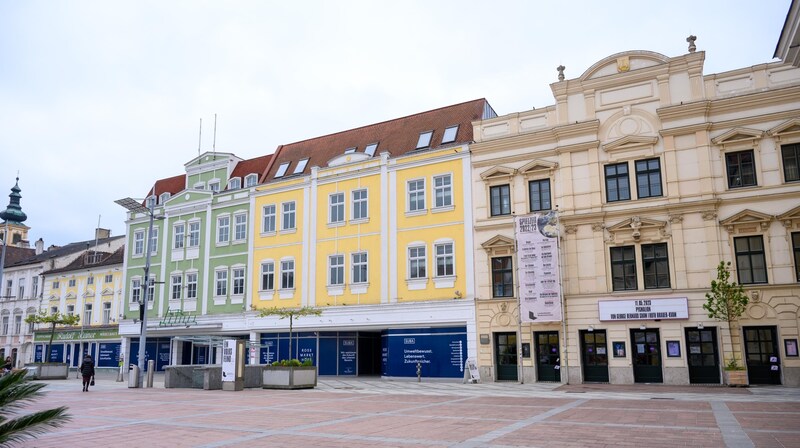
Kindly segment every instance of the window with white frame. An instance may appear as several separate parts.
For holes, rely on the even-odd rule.
[[[130,302],[134,302],[139,303],[141,302],[141,295],[142,291],[141,286],[141,279],[137,278],[131,279],[131,291]]]
[[[275,233],[276,212],[276,208],[274,204],[269,204],[262,207],[262,233]]]
[[[182,284],[182,275],[178,273],[179,274],[172,274],[171,277],[170,289],[171,291],[170,300],[180,300],[181,296]]]
[[[245,177],[245,187],[249,188],[254,186],[257,185],[258,181],[258,176],[255,174],[250,174]]]
[[[339,254],[329,256],[329,269],[328,284],[331,286],[339,286],[344,285],[344,255],[337,255]]]
[[[459,125],[455,125],[445,128],[445,130],[442,139],[442,144],[448,143],[453,143],[456,139],[458,129]]]
[[[293,289],[295,282],[294,278],[295,270],[295,265],[294,260],[282,260],[281,263],[281,289]]]
[[[149,249],[151,254],[153,255],[157,253],[158,240],[159,234],[159,229],[157,228],[153,228],[149,239]]]
[[[296,205],[294,201],[290,202],[282,203],[282,230],[290,230],[295,229]]]
[[[427,275],[426,246],[412,246],[408,248],[409,278],[412,279],[424,279]]]
[[[227,269],[215,271],[215,296],[227,296],[228,280],[228,273]]]
[[[93,285],[94,283],[94,278],[93,276],[89,276],[87,279],[87,285]]]
[[[368,283],[368,256],[366,252],[360,252],[351,254],[352,276],[352,284]]]
[[[149,196],[146,201],[146,207],[152,210],[156,204],[157,199],[156,196]]]
[[[171,195],[169,192],[164,192],[166,193],[162,193],[159,198],[159,202],[160,204],[164,204],[170,199]]]
[[[200,224],[199,220],[194,222],[189,222],[189,226],[188,247],[198,247],[200,238]]]
[[[144,242],[145,234],[144,230],[134,230],[133,245],[133,256],[139,256],[143,255],[144,251]]]
[[[104,283],[112,283],[113,281],[113,274],[106,274],[104,278]]]
[[[452,180],[451,175],[447,174],[447,175],[434,176],[433,179],[434,189],[435,207],[440,208],[445,207],[449,207],[453,205],[452,198]]]
[[[92,321],[92,314],[93,308],[92,304],[88,303],[84,305],[83,320],[84,325],[89,325]]]
[[[71,288],[76,286],[76,279],[69,279],[68,282],[68,287],[72,287]]]
[[[32,293],[31,298],[36,298],[38,294],[39,277],[33,277],[32,280]]]
[[[436,270],[436,276],[441,277],[450,276],[454,276],[454,245],[452,242],[435,244]]]
[[[232,295],[244,295],[245,289],[245,268],[233,268],[232,271],[232,276],[233,284]]]
[[[14,319],[14,334],[21,334],[22,324],[22,316],[20,315],[16,315]]]
[[[228,190],[236,190],[241,188],[241,179],[238,177],[234,177],[236,178],[231,178],[228,183]]]
[[[275,267],[274,262],[262,262],[261,265],[261,285],[260,290],[265,291],[270,291],[274,290],[274,283]]]
[[[173,249],[183,249],[185,242],[185,224],[181,223],[173,225]]]
[[[228,243],[230,238],[230,216],[227,215],[223,216],[219,216],[217,219],[217,244],[223,244]]]
[[[103,307],[102,322],[105,326],[106,325],[110,324],[111,318],[111,303],[109,302],[103,302]]]
[[[209,181],[208,184],[208,190],[209,190],[216,193],[217,192],[219,192],[220,186],[220,185],[219,181]]]
[[[234,215],[234,241],[242,241],[246,239],[247,233],[247,215],[244,213],[239,213]]]
[[[9,279],[6,282],[5,294],[3,295],[6,297],[11,297],[13,286],[13,280]]]
[[[368,219],[368,193],[366,189],[360,189],[352,191],[352,220]]]
[[[147,300],[148,302],[152,302],[154,301],[155,293],[155,289],[156,279],[154,275],[151,275],[148,282],[147,283]]]
[[[2,321],[2,334],[6,336],[9,332],[9,316],[3,316]]]
[[[71,316],[75,315],[74,314],[75,305],[71,304],[70,304],[66,306],[66,315]]]
[[[286,173],[290,164],[290,162],[285,162],[280,164],[278,168],[274,177],[279,178],[283,177]]]
[[[18,284],[18,292],[17,299],[22,299],[24,298],[24,294],[26,279],[24,278],[20,278]],[[89,277],[90,279],[93,277]]]
[[[425,184],[424,179],[417,179],[415,180],[411,180],[407,182],[408,204],[408,211],[412,212],[425,210]]]
[[[339,223],[344,222],[345,218],[344,197],[344,192],[337,192],[329,196],[329,223]]]
[[[186,299],[193,300],[197,298],[197,283],[198,273],[186,273]]]

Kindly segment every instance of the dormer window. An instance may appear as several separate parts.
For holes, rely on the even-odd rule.
[[[146,204],[147,208],[149,208],[151,209],[155,207],[156,203],[156,196],[151,196],[147,198]]]
[[[204,190],[205,188],[205,183],[203,182],[198,182],[193,185],[193,187],[194,189],[199,190]]]
[[[420,133],[418,141],[415,149],[421,149],[426,148],[430,146],[431,139],[432,137],[433,131],[428,131]]]
[[[378,146],[378,143],[374,143],[367,145],[364,152],[370,156],[374,156],[375,153]]]
[[[162,193],[159,198],[159,202],[160,204],[164,204],[170,199],[171,195],[170,193],[166,192],[164,193]]]
[[[303,172],[307,165],[309,160],[308,158],[299,161],[293,172],[293,174],[299,174]]]
[[[245,177],[245,187],[248,188],[257,185],[258,180],[258,176],[256,174],[253,173],[249,174]]]
[[[344,154],[348,154],[355,153],[357,149],[356,147],[349,147],[351,148],[347,148],[344,152]]]
[[[236,190],[241,188],[241,180],[238,176],[234,178],[230,179],[228,185],[228,190]]]
[[[285,162],[280,165],[274,177],[277,178],[283,177],[286,173],[290,164],[290,162]]]
[[[220,185],[219,181],[210,181],[208,184],[208,190],[209,190],[216,193],[217,192],[219,192],[220,186]]]
[[[459,125],[454,125],[456,126],[451,126],[446,128],[442,139],[442,143],[450,143],[455,141],[456,139],[458,129]]]

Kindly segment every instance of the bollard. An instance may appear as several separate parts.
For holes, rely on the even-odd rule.
[[[148,360],[146,378],[146,387],[151,388],[153,387],[153,383],[155,366],[155,361],[153,360]]]
[[[417,372],[418,382],[421,382],[421,364],[419,361],[417,364]]]

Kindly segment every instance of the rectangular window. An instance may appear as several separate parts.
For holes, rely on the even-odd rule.
[[[219,192],[220,187],[220,183],[217,181],[213,181],[215,182],[209,182],[208,185],[208,189],[213,192]]]
[[[200,238],[200,222],[189,222],[189,230],[188,247],[198,247]]]
[[[173,249],[180,249],[184,247],[185,239],[185,224],[176,224],[173,228]]]
[[[436,268],[436,277],[450,276],[454,276],[454,254],[453,243],[435,244]]]
[[[296,206],[294,202],[287,202],[282,204],[282,230],[290,230],[295,229]]]
[[[245,268],[235,268],[232,270],[233,286],[233,295],[244,295],[245,289]]]
[[[57,314],[59,311],[58,307],[56,306],[54,306],[50,308],[50,314],[53,315]]]
[[[277,178],[283,177],[287,171],[290,164],[290,162],[285,162],[281,164],[280,164],[276,173],[274,177]]]
[[[792,242],[794,257],[794,262],[796,278],[796,282],[800,282],[800,232],[793,232],[792,235]]]
[[[434,191],[435,203],[435,207],[439,208],[442,207],[449,207],[453,205],[452,200],[452,182],[451,175],[433,176]]]
[[[509,257],[496,257],[491,259],[493,297],[513,297],[514,293],[512,262],[512,257],[508,256]]]
[[[431,140],[433,132],[434,131],[428,131],[420,133],[416,147],[416,149],[420,149],[429,147],[430,145]]]
[[[293,172],[293,174],[299,174],[303,172],[308,163],[309,159],[307,158],[299,161],[298,162]]]
[[[2,334],[6,336],[9,332],[9,316],[4,316],[2,319]]]
[[[107,274],[109,275],[105,275],[104,279],[104,283],[112,283],[113,281],[113,274]]]
[[[276,208],[274,204],[272,204],[263,206],[262,211],[262,233],[275,233],[276,213]]]
[[[651,197],[657,197],[662,196],[662,191],[660,165],[660,160],[656,158],[655,159],[639,160],[635,162],[637,185],[637,194],[639,199]]]
[[[31,298],[37,298],[38,294],[38,277],[33,277],[32,280],[32,293]]]
[[[228,274],[227,270],[220,270],[215,272],[215,296],[227,296],[228,280]]]
[[[23,277],[19,282],[17,299],[22,299],[24,298],[25,280]],[[90,280],[93,277],[89,277]]]
[[[245,187],[251,187],[257,185],[258,180],[258,176],[254,174],[249,174],[249,175],[245,177]]]
[[[228,185],[228,190],[236,190],[241,188],[241,182],[240,178],[236,177],[238,178],[233,178],[229,180]]]
[[[425,210],[425,185],[424,180],[420,179],[416,180],[412,180],[407,182],[408,198],[408,211],[418,211]]]
[[[109,302],[104,302],[103,305],[103,311],[102,322],[105,326],[106,325],[110,324],[111,318],[111,303]]]
[[[442,140],[442,144],[454,142],[456,138],[459,125],[456,125],[445,128]]]
[[[234,215],[234,241],[242,241],[246,239],[247,231],[247,215],[242,213]]]
[[[6,281],[6,287],[4,296],[9,298],[12,297],[13,282],[14,281],[10,279]]]
[[[151,254],[152,255],[156,254],[157,250],[158,243],[159,229],[157,228],[153,228],[149,240],[149,247],[148,247]]]
[[[605,174],[607,201],[608,202],[622,201],[631,199],[629,186],[628,169],[628,164],[626,162],[605,166]]]
[[[784,181],[789,182],[800,181],[800,144],[793,144],[789,145],[781,145],[784,174]]]
[[[670,283],[669,264],[667,244],[665,243],[657,244],[645,244],[641,246],[645,289],[670,288]]]
[[[378,143],[373,143],[368,145],[367,145],[364,152],[369,155],[373,157],[378,146]]]
[[[155,287],[156,281],[155,276],[151,275],[148,281],[147,288],[147,300],[148,302],[152,302],[154,301],[155,293]]]
[[[171,297],[170,295],[171,300],[180,300],[181,296],[182,288],[182,274],[172,274],[171,277]]]
[[[144,249],[144,240],[145,236],[144,234],[144,230],[138,230],[134,232],[133,255],[143,255]]]
[[[261,264],[261,291],[270,291],[274,290],[274,262],[266,262]]]
[[[217,243],[223,244],[229,242],[230,234],[230,216],[219,216],[217,222]]]
[[[76,285],[76,279],[69,279],[68,282],[68,287],[75,287]]]
[[[352,220],[368,219],[368,197],[366,188],[359,190],[354,190],[352,193]]]
[[[334,286],[339,286],[344,284],[344,267],[345,269],[344,256],[342,255],[334,255],[329,257],[329,285]]]
[[[58,281],[53,281],[52,284],[52,289],[56,289],[60,288],[60,282]],[[9,286],[11,281],[12,280],[9,280]],[[9,293],[10,295],[10,290]]]
[[[490,187],[490,206],[491,216],[511,215],[510,185],[499,185]]]
[[[141,279],[132,279],[131,284],[131,302],[135,302],[140,303],[141,301]]]
[[[550,179],[543,179],[541,180],[534,180],[529,182],[529,194],[530,210],[531,212],[540,211],[551,210]]]
[[[16,315],[14,321],[14,334],[21,334],[22,325],[22,316],[20,315]]]
[[[767,272],[764,245],[762,236],[758,235],[754,236],[740,237],[734,238],[734,244],[736,256],[736,264],[738,275],[739,284],[754,284],[767,283]]]
[[[85,303],[84,308],[83,325],[87,325],[91,324],[92,320],[92,304],[86,304]]]
[[[361,283],[368,283],[368,260],[366,251],[361,253],[356,253],[352,254],[351,258],[352,262],[352,283],[356,284]]]
[[[329,196],[329,223],[340,223],[345,221],[344,193],[340,192],[338,193],[334,193]]]
[[[197,299],[197,273],[187,273],[186,276],[186,299]]]
[[[756,185],[756,180],[754,158],[754,154],[752,150],[728,153],[725,156],[727,170],[728,184],[728,188],[738,188]]]
[[[94,278],[95,277],[91,276],[87,278],[87,285],[93,285],[94,283]]]
[[[294,260],[286,260],[281,262],[281,289],[294,289]]]
[[[409,271],[409,279],[423,279],[427,277],[426,266],[427,262],[426,257],[426,250],[425,246],[408,247]]]
[[[610,248],[611,261],[612,281],[614,291],[629,290],[634,290],[638,289],[635,254],[635,246],[624,246],[622,247],[614,247]]]

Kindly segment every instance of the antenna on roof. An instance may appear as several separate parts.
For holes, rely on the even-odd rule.
[[[213,137],[212,150],[214,153],[215,155],[215,150],[216,132],[217,115],[215,112],[214,118],[215,116],[214,123],[214,132]]]
[[[202,131],[202,118],[200,118],[199,134],[198,147],[198,157],[200,154],[201,149]]]
[[[94,252],[96,253],[98,244],[100,225],[101,215],[98,215],[98,222],[95,233],[95,248]]]

